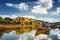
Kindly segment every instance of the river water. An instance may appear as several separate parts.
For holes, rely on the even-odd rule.
[[[41,34],[37,36],[35,36],[35,34],[37,30],[32,30],[31,32],[20,34],[16,34],[16,31],[12,31],[5,33],[0,33],[0,40],[60,40],[60,31],[57,27],[56,29],[51,29],[49,33],[50,34]]]

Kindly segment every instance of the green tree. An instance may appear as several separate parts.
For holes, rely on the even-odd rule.
[[[24,23],[28,25],[32,25],[32,24],[31,20],[30,22],[29,22]]]
[[[0,23],[2,23],[3,22],[3,18],[1,16],[0,18]]]

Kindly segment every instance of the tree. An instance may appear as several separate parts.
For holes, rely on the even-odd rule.
[[[0,18],[0,23],[2,23],[3,22],[3,18],[1,16]]]
[[[30,21],[28,22],[27,22],[24,24],[31,25],[32,25],[32,22]]]

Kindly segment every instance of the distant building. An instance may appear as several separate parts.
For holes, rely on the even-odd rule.
[[[5,18],[4,19],[4,20],[8,20],[12,21],[13,19],[7,17]]]

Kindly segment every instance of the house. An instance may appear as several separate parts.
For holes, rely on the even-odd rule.
[[[13,19],[6,17],[5,19],[4,17],[4,22],[2,23],[6,24],[11,23]]]

